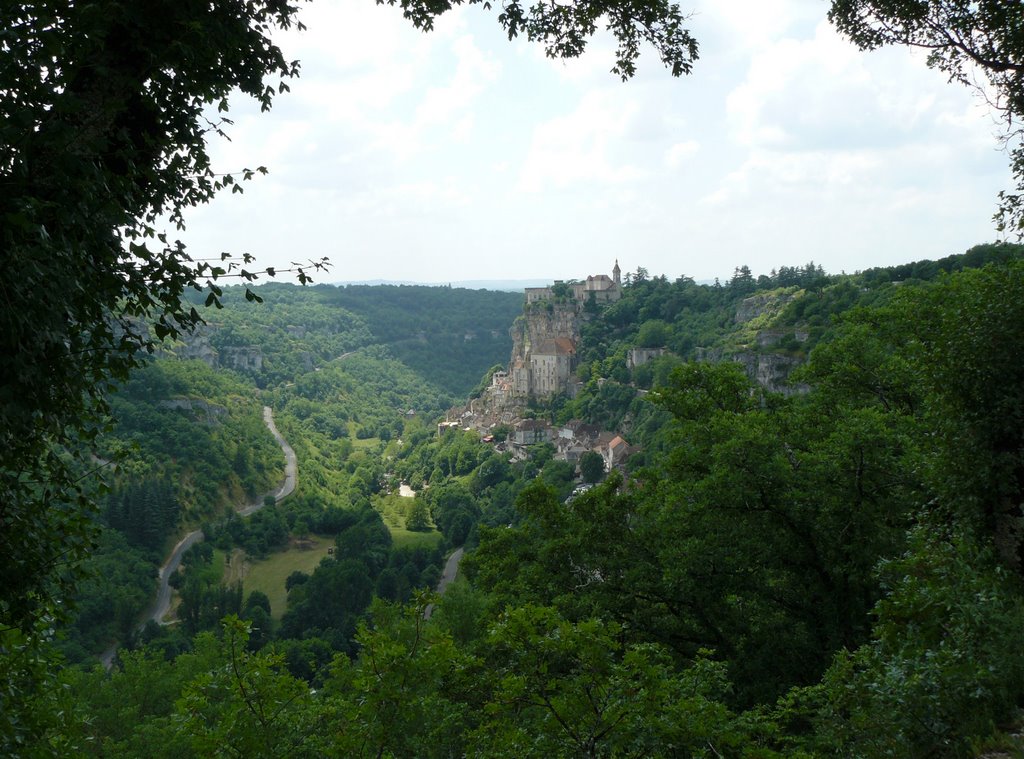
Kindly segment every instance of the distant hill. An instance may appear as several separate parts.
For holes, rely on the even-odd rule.
[[[413,281],[377,279],[373,280],[353,281],[344,281],[328,283],[337,286],[346,286],[350,285],[363,286],[395,285],[400,286],[447,287],[459,289],[488,290],[511,292],[521,291],[530,287],[541,287],[551,284],[552,279],[480,280],[468,280],[444,282],[417,282]]]
[[[206,311],[208,326],[195,335],[184,337],[184,345],[175,351],[179,357],[199,358],[250,375],[261,388],[283,384],[354,351],[380,347],[452,399],[464,399],[491,367],[507,361],[512,345],[508,329],[522,308],[523,292],[420,285],[317,285],[306,288],[287,283],[268,283],[252,289],[262,302],[249,302],[240,286],[224,288],[223,309]],[[194,301],[200,306],[205,296],[197,293]]]

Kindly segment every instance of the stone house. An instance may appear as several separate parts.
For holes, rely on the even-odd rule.
[[[617,301],[621,296],[621,270],[616,259],[611,278],[607,274],[592,275],[588,276],[585,282],[577,283],[572,285],[574,298],[581,303],[585,303],[592,297],[598,303],[608,303]]]
[[[600,433],[600,429],[598,425],[585,423],[581,420],[577,419],[572,419],[561,427],[558,432],[558,436],[563,439],[574,440],[590,444],[597,440]]]
[[[547,421],[534,419],[524,419],[516,425],[512,437],[513,442],[518,445],[530,445],[540,443],[548,442],[552,440],[554,430]]]
[[[555,441],[556,450],[555,459],[564,460],[575,465],[583,454],[591,450],[590,446],[577,440],[559,437]]]
[[[573,341],[565,336],[540,341],[532,351],[529,359],[530,385],[532,392],[539,397],[546,397],[563,391],[575,367],[576,351]]]

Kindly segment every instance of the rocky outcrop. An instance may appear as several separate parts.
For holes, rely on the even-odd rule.
[[[197,421],[204,422],[208,425],[214,425],[219,423],[219,417],[228,413],[228,409],[223,406],[200,399],[176,398],[158,401],[157,405],[162,408],[185,411],[191,414]]]
[[[759,348],[767,348],[791,337],[798,343],[803,343],[807,341],[810,333],[806,330],[787,328],[789,329],[768,329],[760,330],[756,336],[756,341]]]
[[[719,348],[714,349],[696,348],[694,356],[696,360],[714,363],[725,361],[733,361],[742,365],[750,379],[771,392],[790,395],[808,392],[810,386],[800,383],[789,383],[789,376],[793,370],[804,363],[802,358],[777,353],[746,351],[729,353]]]
[[[578,343],[580,331],[581,316],[574,303],[567,304],[544,304],[528,307],[524,314],[515,320],[510,331],[513,341],[512,360],[525,357],[533,345],[543,341],[558,338],[567,338],[572,340],[574,344]]]
[[[210,341],[211,331],[209,327],[199,326],[191,333],[183,333],[170,352],[182,360],[198,360],[202,361],[212,368],[219,368],[219,353],[212,345]]]
[[[263,364],[263,356],[261,348],[257,346],[224,346],[220,352],[220,359],[223,366],[241,371],[258,372],[262,370]]]
[[[776,290],[760,293],[743,300],[738,304],[734,320],[736,324],[743,324],[766,315],[770,317],[776,315],[790,302],[795,299],[795,292],[790,292]]]
[[[218,349],[211,343],[211,337],[217,328],[209,325],[201,325],[190,333],[184,333],[168,348],[160,348],[160,355],[169,354],[183,360],[201,360],[213,369],[226,368],[255,373],[263,370],[263,355],[260,346],[222,346]]]
[[[510,399],[513,403],[524,401],[530,397],[549,397],[558,393],[570,391],[572,373],[577,365],[575,352],[579,341],[582,316],[575,303],[537,303],[528,305],[523,315],[516,319],[510,331],[514,343],[509,365]]]
[[[742,364],[750,378],[769,391],[789,395],[805,393],[809,390],[809,386],[802,384],[791,384],[788,377],[792,371],[803,363],[802,359],[792,356],[774,353],[741,352],[730,357],[734,361]]]

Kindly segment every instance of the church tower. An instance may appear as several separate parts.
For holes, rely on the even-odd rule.
[[[614,267],[612,271],[613,280],[616,285],[621,287],[621,271],[617,260],[616,258]]]

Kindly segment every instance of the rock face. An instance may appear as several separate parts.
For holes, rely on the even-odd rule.
[[[790,302],[794,300],[798,292],[797,287],[758,293],[741,301],[737,306],[733,321],[737,325],[747,325],[740,328],[740,338],[747,349],[697,348],[694,357],[699,361],[719,362],[728,360],[742,364],[749,378],[769,391],[789,395],[808,392],[808,385],[789,383],[789,375],[795,368],[803,363],[803,359],[783,352],[772,352],[771,348],[781,343],[805,343],[810,336],[806,330],[790,326],[784,327],[772,326],[776,319]]]
[[[198,421],[212,426],[219,423],[219,417],[223,416],[228,413],[227,408],[218,404],[213,404],[201,399],[176,398],[157,401],[158,407],[188,412]]]
[[[803,343],[807,341],[810,333],[806,330],[789,328],[790,329],[767,329],[761,330],[756,334],[756,339],[758,347],[763,348],[769,347],[778,343],[792,336],[795,341],[799,343]]]
[[[524,314],[516,319],[510,331],[513,341],[513,348],[510,360],[510,398],[524,400],[530,397],[548,398],[561,392],[571,392],[570,378],[576,367],[576,349],[579,342],[582,317],[575,303],[528,304]]]
[[[768,390],[786,395],[792,395],[806,393],[810,388],[805,384],[789,384],[789,374],[804,362],[800,358],[785,355],[772,353],[764,353],[742,352],[731,357],[731,359],[743,365],[749,377]]]
[[[222,346],[219,350],[212,345],[210,338],[215,328],[208,326],[201,326],[189,334],[184,334],[170,352],[179,358],[185,360],[200,360],[214,369],[224,367],[249,372],[260,372],[263,368],[263,356],[261,348],[257,346]]]
[[[696,360],[714,363],[725,361],[733,361],[743,366],[749,378],[771,392],[787,395],[807,393],[810,387],[801,383],[792,384],[788,381],[790,373],[804,362],[801,358],[775,353],[760,353],[752,351],[742,351],[728,354],[722,349],[711,349],[697,348],[694,356]]]
[[[774,315],[781,311],[788,303],[794,299],[795,295],[791,293],[776,291],[771,291],[755,295],[745,299],[738,304],[734,320],[736,324],[743,324],[766,314]]]
[[[185,360],[201,360],[212,368],[219,368],[219,354],[210,342],[210,327],[201,326],[190,334],[183,334],[180,339],[182,343],[175,347],[173,352],[179,358]]]
[[[263,357],[262,350],[257,346],[224,346],[220,352],[220,359],[223,366],[242,371],[258,372],[262,370],[263,364]]]
[[[513,358],[517,358],[517,349],[529,350],[530,344],[542,341],[561,337],[573,339],[574,343],[578,342],[580,331],[581,317],[576,305],[572,303],[529,305],[523,315],[516,319],[511,329],[513,341]]]

